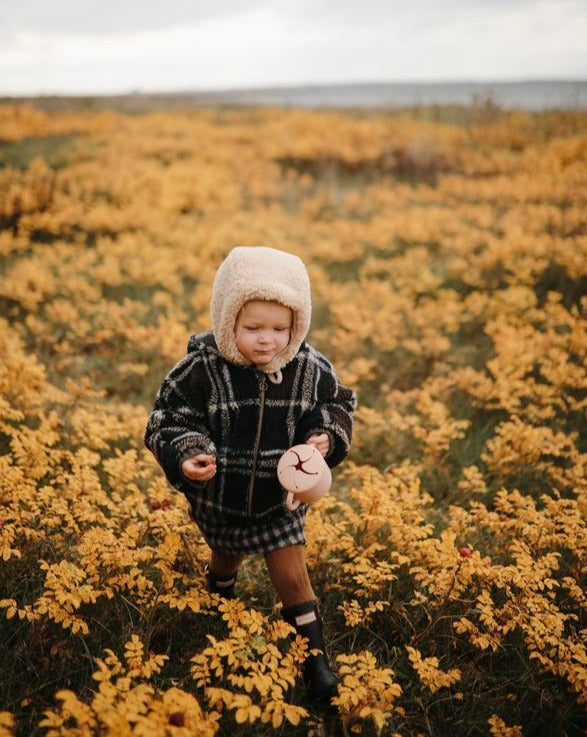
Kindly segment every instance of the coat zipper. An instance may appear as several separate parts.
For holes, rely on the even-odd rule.
[[[253,450],[253,458],[251,475],[248,492],[247,509],[249,518],[252,514],[253,491],[255,480],[256,469],[262,430],[265,401],[265,394],[267,385],[265,376],[261,375],[259,378],[260,403],[259,412],[255,442]]]

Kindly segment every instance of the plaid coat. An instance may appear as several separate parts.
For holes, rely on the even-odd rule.
[[[207,332],[190,337],[187,355],[169,372],[158,393],[147,426],[145,442],[163,469],[169,482],[188,497],[194,516],[217,513],[231,517],[252,520],[283,513],[285,496],[278,481],[276,470],[278,459],[292,445],[303,442],[314,433],[327,432],[331,442],[327,462],[332,467],[340,463],[349,451],[356,401],[354,393],[339,382],[332,366],[325,357],[304,341],[294,358],[283,367],[281,384],[269,381],[267,375],[252,366],[240,366],[226,360],[218,350],[213,333]],[[192,482],[181,474],[182,461],[200,452],[216,456],[217,474],[208,482]]]

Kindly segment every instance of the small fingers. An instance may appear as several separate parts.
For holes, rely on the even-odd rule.
[[[306,442],[310,444],[315,446],[324,457],[327,454],[330,446],[330,440],[328,435],[324,433],[316,434],[309,437]]]
[[[198,481],[209,481],[216,473],[215,457],[204,454],[199,454],[185,460],[182,464],[181,470],[184,476],[191,480]]]

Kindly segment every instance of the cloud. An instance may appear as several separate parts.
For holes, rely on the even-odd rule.
[[[3,24],[4,39],[0,38],[0,93],[77,92],[104,93],[136,89],[162,91],[355,81],[542,78],[587,76],[584,40],[587,35],[587,3],[571,0],[416,0],[409,2],[378,2],[374,0],[285,0],[209,3],[179,0],[155,4],[137,0],[89,2],[27,0],[12,4]]]
[[[87,35],[122,34],[152,30],[164,30],[175,27],[190,26],[216,18],[229,18],[235,14],[254,11],[265,6],[285,8],[291,4],[289,0],[246,2],[239,0],[223,0],[219,2],[200,2],[192,0],[171,0],[156,2],[141,0],[50,0],[24,0],[24,2],[12,2],[9,8],[3,10],[3,33],[13,35],[21,33],[52,33],[76,35],[81,34]]]
[[[529,14],[546,10],[548,14],[567,18],[570,22],[580,14],[585,18],[586,6],[583,0],[413,0],[409,3],[402,0],[284,0],[224,0],[218,2],[191,0],[169,0],[157,2],[140,0],[35,0],[15,0],[2,10],[2,32],[5,36],[23,33],[46,33],[100,35],[168,29],[174,27],[193,26],[211,19],[223,18],[230,22],[231,17],[268,11],[278,14],[286,22],[301,24],[309,29],[313,23],[356,24],[360,27],[392,23],[416,25],[436,22],[440,18],[449,21],[465,13],[487,18],[512,10],[526,10]]]

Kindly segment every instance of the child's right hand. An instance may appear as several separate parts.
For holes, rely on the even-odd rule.
[[[216,473],[216,462],[214,457],[206,454],[198,454],[183,461],[181,468],[183,475],[190,480],[195,481],[208,481],[213,478]]]

